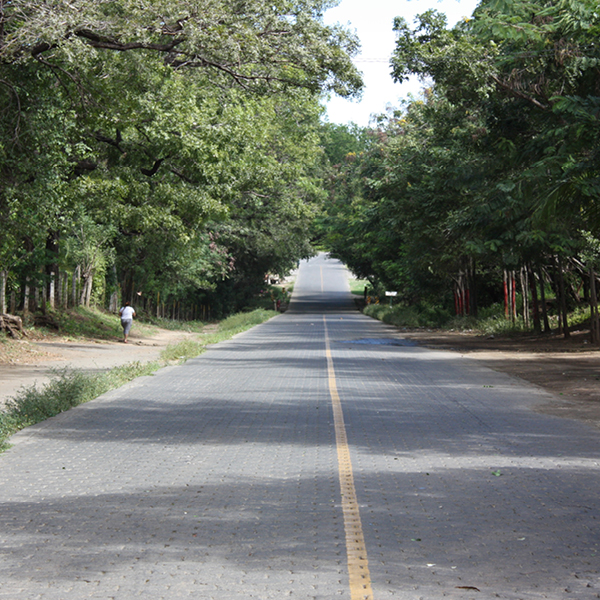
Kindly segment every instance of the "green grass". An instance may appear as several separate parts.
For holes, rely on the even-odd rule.
[[[279,314],[276,311],[259,308],[247,313],[238,313],[227,318],[220,322],[216,331],[204,334],[201,338],[194,340],[185,340],[175,344],[169,345],[161,354],[161,358],[166,361],[184,361],[199,355],[204,351],[207,345],[218,343],[232,337],[237,334],[247,330]]]
[[[87,374],[79,370],[65,369],[56,372],[49,383],[40,388],[35,385],[22,388],[14,397],[9,400],[4,410],[0,414],[0,452],[8,448],[7,438],[21,429],[40,422],[57,415],[75,406],[85,403],[142,375],[149,375],[162,366],[159,362],[145,363],[136,362],[114,368],[104,374]]]
[[[52,311],[47,312],[48,319],[55,323],[59,329],[51,328],[47,330],[57,332],[63,337],[75,339],[89,338],[98,339],[113,339],[122,337],[122,331],[119,316],[96,308],[77,307],[68,310]],[[150,334],[154,328],[136,321],[135,327],[137,331],[143,334]]]
[[[352,294],[363,295],[365,286],[370,287],[371,284],[368,280],[349,278],[349,282],[350,290]]]
[[[370,305],[364,308],[364,314],[398,327],[413,328],[433,328],[453,331],[472,332],[480,335],[509,337],[533,332],[532,324],[528,329],[525,325],[521,316],[514,320],[506,319],[503,304],[497,304],[480,310],[477,318],[470,316],[452,316],[447,310],[424,303],[414,306],[396,305],[390,308],[388,304]],[[590,307],[581,307],[570,313],[568,317],[570,327],[584,326],[588,323],[590,316]],[[558,318],[554,316],[550,316],[551,327],[558,327]]]
[[[207,323],[198,320],[192,321],[185,321],[175,320],[152,316],[143,313],[136,321],[136,327],[138,323],[149,324],[164,329],[174,331],[195,332],[200,333]]]
[[[470,316],[460,317],[453,317],[448,311],[432,305],[424,304],[416,306],[405,306],[401,304],[396,305],[391,308],[385,304],[365,306],[364,313],[385,323],[399,327],[412,328],[433,328],[456,331],[468,331],[486,335],[495,335],[510,336],[526,331],[521,319],[517,319],[514,323],[504,317],[503,308],[500,314],[496,306],[488,311],[483,310],[479,319]]]
[[[137,362],[114,368],[102,374],[88,374],[80,370],[66,369],[55,372],[50,382],[40,388],[36,386],[24,387],[8,402],[4,410],[0,412],[0,453],[9,447],[8,438],[19,430],[61,413],[71,408],[87,402],[140,376],[151,374],[166,364],[175,360],[180,361],[197,356],[203,352],[207,345],[226,340],[263,322],[278,314],[276,311],[258,309],[251,312],[235,314],[219,323],[216,331],[205,334],[198,340],[186,340],[174,345],[169,345],[161,355],[162,362],[141,363]],[[96,330],[96,325],[89,327],[77,327],[78,332]]]
[[[448,312],[441,308],[426,304],[418,306],[407,306],[400,304],[390,307],[389,304],[372,304],[364,308],[365,314],[389,324],[399,327],[415,328],[424,327],[433,328],[440,327],[447,322],[450,316]]]

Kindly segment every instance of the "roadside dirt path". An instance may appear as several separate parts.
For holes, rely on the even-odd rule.
[[[127,344],[117,340],[75,341],[53,336],[49,336],[34,340],[25,339],[0,345],[0,407],[22,387],[29,387],[33,385],[42,385],[49,380],[54,370],[67,367],[84,370],[91,373],[104,371],[117,366],[135,362],[145,363],[159,359],[161,352],[166,346],[197,335],[181,331],[173,331],[155,328],[156,331],[149,335],[133,331]]]

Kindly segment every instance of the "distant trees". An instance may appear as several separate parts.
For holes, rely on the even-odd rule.
[[[28,0],[0,2],[0,312],[53,305],[104,303],[118,291],[124,298],[142,301],[160,314],[184,301],[189,307],[210,301],[222,310],[232,309],[259,286],[266,271],[284,270],[308,252],[307,226],[323,194],[314,168],[319,160],[319,95],[325,91],[351,96],[363,84],[349,57],[358,49],[355,38],[340,28],[325,27],[320,17],[327,3],[320,0],[284,0],[276,3],[223,1],[211,2],[181,0],[140,5],[128,0],[36,3]]]
[[[600,49],[597,43],[600,22],[596,1],[483,0],[472,17],[448,31],[444,16],[432,10],[419,17],[413,30],[401,19],[396,19],[397,45],[391,63],[396,81],[415,74],[432,81],[422,100],[412,100],[401,112],[381,120],[377,129],[371,132],[372,144],[358,160],[353,156],[338,169],[329,214],[329,241],[333,250],[360,274],[399,290],[408,302],[431,297],[452,307],[460,314],[476,314],[481,301],[504,300],[508,318],[514,318],[517,288],[526,306],[519,308],[523,317],[539,330],[549,325],[543,295],[548,285],[555,290],[560,329],[567,335],[566,308],[584,299],[591,304],[593,338],[599,344],[597,314],[597,276],[599,263],[600,213],[599,119],[600,115]]]

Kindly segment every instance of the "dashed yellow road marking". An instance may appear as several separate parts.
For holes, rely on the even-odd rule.
[[[342,509],[344,520],[351,600],[373,600],[373,596],[366,548],[354,482],[352,466],[349,449],[341,402],[337,389],[337,384],[329,338],[326,318],[323,316],[330,397],[332,401],[338,460],[338,465],[342,502]]]

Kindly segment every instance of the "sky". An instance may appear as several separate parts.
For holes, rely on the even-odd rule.
[[[395,35],[392,28],[394,17],[402,15],[412,27],[415,16],[431,9],[435,9],[446,14],[449,26],[453,25],[464,17],[470,17],[479,0],[341,0],[339,5],[325,12],[324,20],[327,25],[339,23],[357,34],[361,42],[361,53],[354,58],[354,63],[363,74],[365,86],[361,102],[349,100],[334,96],[326,104],[328,122],[341,124],[353,122],[361,126],[368,126],[371,115],[385,112],[387,107],[399,107],[401,99],[405,98],[410,94],[418,94],[423,85],[416,79],[400,84],[394,83],[390,74],[389,61],[395,45]]]

